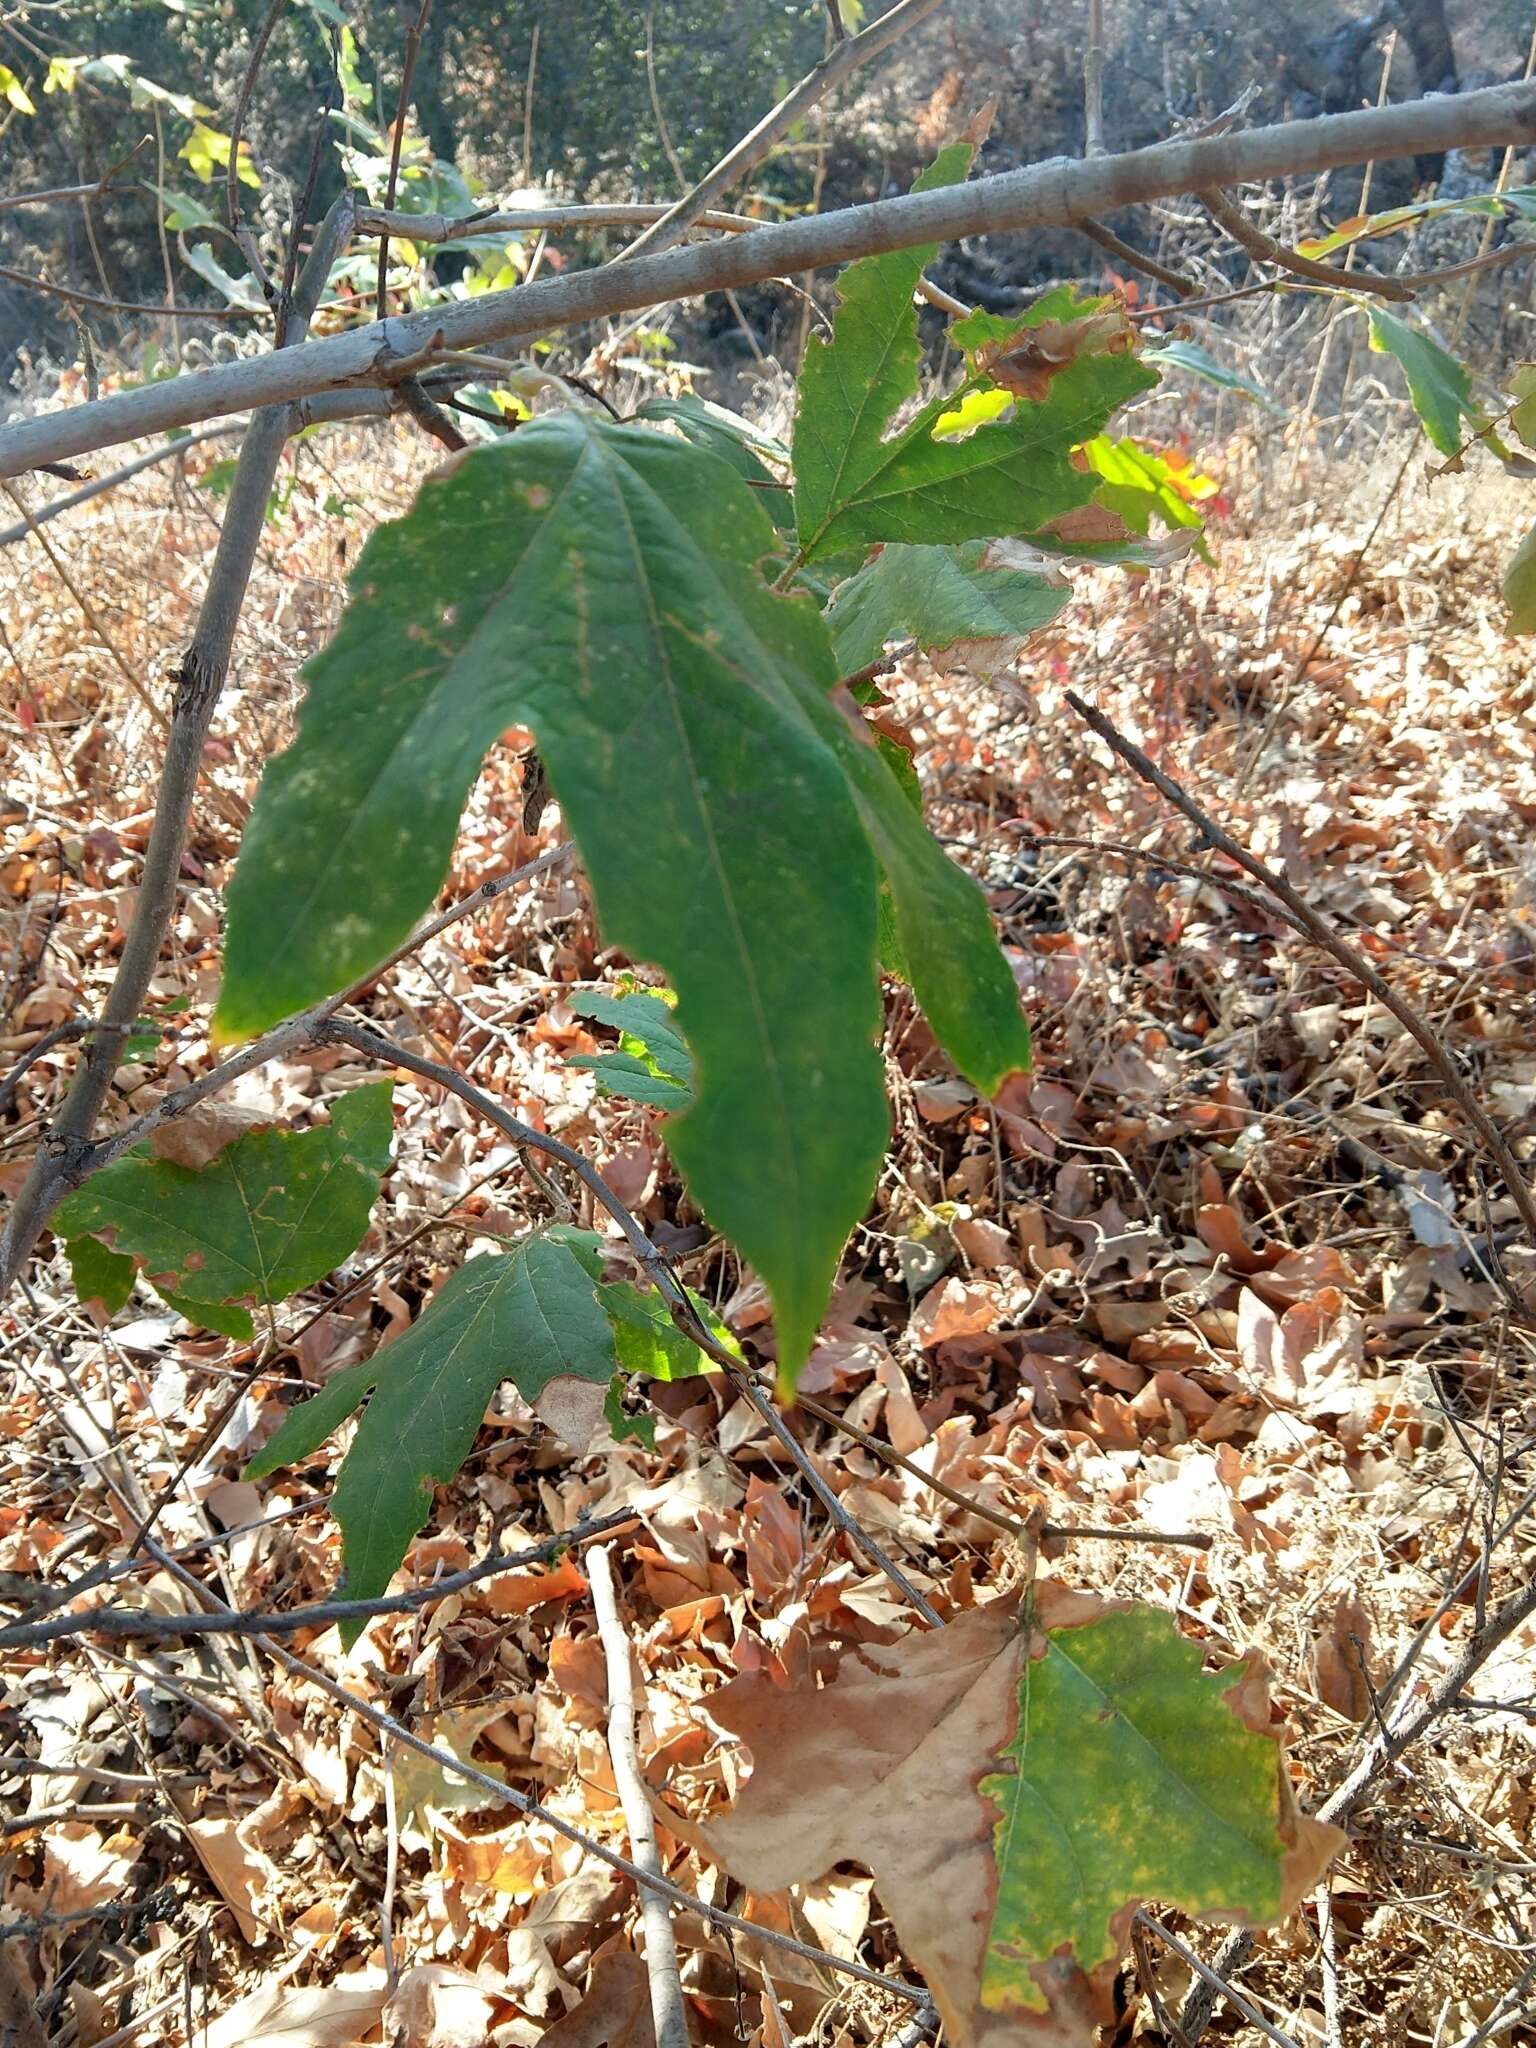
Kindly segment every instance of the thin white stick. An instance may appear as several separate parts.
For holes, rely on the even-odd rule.
[[[591,1545],[583,1559],[606,1663],[608,1698],[607,1735],[614,1773],[635,1863],[654,1877],[663,1877],[652,1809],[645,1790],[638,1754],[630,1642],[618,1610],[608,1545]],[[641,1891],[640,1901],[656,2048],[689,2048],[689,2036],[670,1909],[666,1897],[648,1889]]]

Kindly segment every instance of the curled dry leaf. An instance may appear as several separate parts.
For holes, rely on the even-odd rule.
[[[1113,303],[1102,310],[1065,321],[1045,321],[1021,329],[1016,335],[976,350],[976,365],[998,385],[1032,402],[1048,398],[1053,380],[1072,363],[1085,356],[1123,354],[1133,349],[1137,333],[1122,304]]]
[[[757,1675],[737,1680],[710,1700],[711,1717],[750,1746],[756,1768],[735,1808],[703,1830],[712,1854],[757,1893],[816,1878],[845,1858],[867,1866],[906,1951],[927,1981],[956,2048],[1088,2048],[1107,2013],[1109,1993],[1135,1905],[1152,1896],[1190,1911],[1276,1920],[1292,1911],[1333,1854],[1339,1834],[1296,1813],[1262,1670],[1252,1660],[1211,1675],[1165,1615],[1040,1584],[1033,1627],[1010,1602],[972,1610],[940,1630],[862,1649],[822,1691],[786,1690]]]
[[[406,2048],[480,2048],[487,2038],[496,2001],[476,1976],[457,1966],[429,1962],[404,1971],[383,2013],[384,2040],[406,2044]]]
[[[265,2048],[348,2048],[367,2039],[378,2025],[386,1994],[383,1972],[370,1970],[326,1986],[297,1989],[277,1983],[266,1984],[238,2002],[193,2036],[193,2048],[243,2048],[258,2041]]]

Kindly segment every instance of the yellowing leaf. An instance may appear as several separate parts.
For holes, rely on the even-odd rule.
[[[1106,1604],[1048,1581],[1037,1588],[1038,1624],[1027,1631],[1017,1608],[1002,1602],[963,1614],[943,1629],[860,1650],[824,1689],[787,1690],[754,1673],[710,1698],[710,1717],[749,1745],[756,1768],[732,1811],[703,1831],[705,1847],[756,1892],[814,1879],[843,1859],[866,1865],[906,1952],[927,1981],[955,2048],[1091,2048],[1134,1905],[1149,1896],[1199,1912],[1226,1911],[1262,1920],[1284,1916],[1334,1852],[1338,1833],[1295,1814],[1261,1675],[1246,1663],[1213,1676],[1161,1612]]]
[[[16,73],[4,64],[0,64],[0,96],[17,111],[26,115],[33,115],[36,111],[35,105]]]
[[[203,183],[211,182],[228,167],[232,143],[229,136],[197,120],[191,134],[178,153]],[[260,179],[251,162],[248,146],[242,139],[237,172],[239,182],[259,190]]]

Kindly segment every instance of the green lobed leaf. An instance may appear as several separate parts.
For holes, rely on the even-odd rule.
[[[341,1468],[331,1506],[343,1533],[344,1597],[369,1599],[382,1594],[430,1512],[434,1485],[448,1481],[466,1460],[497,1384],[509,1378],[530,1402],[555,1376],[571,1375],[609,1386],[617,1365],[612,1327],[594,1286],[590,1249],[563,1233],[544,1231],[507,1253],[474,1258],[453,1275],[407,1331],[365,1361],[333,1376],[317,1395],[292,1410],[268,1445],[247,1467],[246,1478],[256,1479],[314,1452],[371,1391],[372,1395]]]
[[[594,991],[569,997],[569,1007],[577,1014],[611,1026],[621,1033],[620,1051],[571,1056],[568,1065],[595,1072],[605,1092],[669,1111],[687,1109],[694,1096],[694,1061],[683,1037],[672,1022],[672,1007],[660,994],[635,990],[617,997]]]
[[[1074,447],[1098,433],[1121,403],[1157,383],[1157,374],[1124,350],[1089,348],[1054,374],[1043,399],[1009,398],[1009,414],[961,435],[954,430],[1003,402],[990,395],[977,406],[966,393],[934,399],[900,432],[888,433],[891,418],[917,393],[920,354],[913,292],[933,246],[860,260],[843,271],[832,341],[813,340],[802,368],[794,440],[796,509],[802,556],[808,561],[874,540],[929,545],[1024,533],[1087,501],[1095,486],[1070,461]],[[1107,301],[1081,300],[1064,286],[1021,314],[1008,317],[979,313],[955,324],[950,336],[964,348],[1005,341],[1031,325],[1094,318]],[[970,165],[972,145],[957,143],[944,150],[913,190],[959,182]],[[972,360],[973,383],[984,389],[991,382]]]
[[[1509,563],[1502,582],[1502,593],[1510,612],[1509,631],[1522,635],[1536,630],[1536,526],[1527,534]]]
[[[1115,1956],[1121,1945],[1110,1923],[1131,1903],[1152,1897],[1194,1915],[1218,1910],[1270,1920],[1282,1909],[1285,1858],[1275,1742],[1244,1725],[1226,1697],[1247,1673],[1242,1664],[1215,1675],[1202,1672],[1200,1648],[1178,1634],[1169,1615],[1146,1607],[1109,1613],[1083,1627],[1050,1630],[1045,1657],[1026,1661],[1019,1678],[1017,1730],[1006,1751],[1016,1769],[982,1778],[979,1789],[999,1809],[994,1834],[998,1889],[982,1977],[983,2005],[1044,2011],[1049,2003],[1035,1974],[1064,1950],[1085,1973]]]
[[[985,675],[1008,663],[1030,635],[1054,619],[1069,600],[1070,590],[1060,581],[1034,571],[997,566],[986,542],[977,540],[954,547],[889,544],[839,589],[827,616],[840,669],[851,674],[879,659],[888,641],[911,635],[926,653],[946,654]]]
[[[115,1254],[134,1258],[179,1311],[225,1331],[235,1318],[210,1319],[209,1306],[249,1300],[269,1305],[331,1272],[362,1239],[390,1152],[392,1083],[382,1082],[354,1089],[333,1102],[329,1123],[301,1132],[258,1129],[228,1145],[200,1170],[134,1150],[98,1173],[56,1209],[52,1226],[66,1239],[105,1238]],[[236,1334],[249,1335],[248,1317]]]
[[[354,578],[354,600],[334,641],[312,665],[298,740],[267,769],[231,889],[226,981],[215,1026],[224,1038],[245,1036],[369,971],[430,904],[447,865],[460,807],[485,749],[514,721],[530,725],[591,876],[606,942],[661,968],[678,996],[677,1018],[698,1065],[695,1105],[669,1128],[669,1146],[700,1205],[763,1275],[775,1298],[782,1365],[792,1373],[807,1354],[846,1237],[871,1195],[888,1128],[877,1050],[876,868],[838,760],[813,725],[835,675],[823,622],[804,600],[770,593],[756,567],[773,549],[772,527],[751,493],[720,459],[671,437],[567,413],[536,421],[427,485],[410,516],[372,535]]]
[[[793,445],[795,507],[802,550],[807,557],[830,553],[860,537],[852,528],[833,538],[834,524],[880,466],[886,422],[917,393],[921,355],[913,296],[924,270],[938,252],[936,244],[865,259],[846,266],[838,281],[839,302],[830,343],[817,336],[808,344],[800,373]],[[913,184],[914,193],[963,182],[975,154],[974,144],[957,142],[946,147]]]
[[[1429,441],[1443,456],[1456,457],[1464,441],[1463,422],[1475,432],[1485,423],[1483,414],[1471,396],[1471,377],[1466,367],[1428,336],[1374,302],[1367,309],[1372,350],[1392,355],[1405,371],[1412,403]]]

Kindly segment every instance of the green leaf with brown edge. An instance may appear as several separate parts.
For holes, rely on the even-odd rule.
[[[372,1394],[340,1471],[330,1506],[343,1534],[344,1598],[372,1599],[383,1593],[431,1509],[434,1485],[451,1480],[468,1456],[496,1386],[507,1378],[530,1403],[553,1378],[567,1374],[609,1386],[617,1367],[613,1328],[595,1289],[595,1241],[590,1234],[551,1230],[530,1237],[509,1253],[478,1256],[453,1274],[408,1330],[364,1361],[333,1376],[317,1395],[295,1407],[244,1476],[255,1480],[313,1453],[368,1395]],[[343,1629],[345,1641],[355,1640],[360,1624]]]
[[[1105,1612],[1083,1626],[1048,1629],[1043,1656],[1031,1655],[1019,1673],[1017,1726],[1004,1752],[1015,1768],[980,1779],[979,1790],[996,1808],[997,1893],[982,1976],[981,2003],[993,2011],[1047,2011],[1052,1961],[1063,1954],[1088,1975],[1121,1955],[1126,1911],[1139,1901],[1156,1899],[1194,1916],[1217,1912],[1268,1922],[1295,1903],[1287,1870],[1296,1830],[1276,1739],[1245,1721],[1238,1701],[1249,1667],[1204,1672],[1200,1647],[1179,1634],[1170,1615],[1148,1607]]]
[[[361,1240],[391,1152],[391,1083],[381,1082],[351,1090],[333,1101],[330,1121],[305,1131],[255,1130],[229,1144],[202,1168],[190,1168],[138,1148],[94,1175],[54,1211],[53,1227],[68,1240],[91,1236],[105,1240],[114,1254],[133,1258],[180,1312],[190,1317],[236,1301],[271,1305],[333,1271]],[[248,1336],[250,1327],[226,1315],[207,1326]]]

